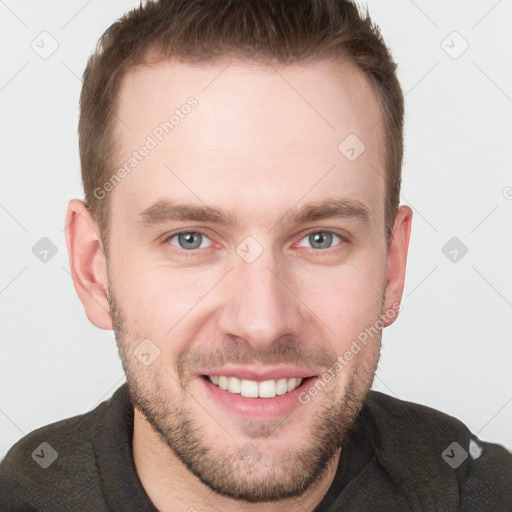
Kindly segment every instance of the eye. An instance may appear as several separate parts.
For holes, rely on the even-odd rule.
[[[206,234],[200,231],[182,231],[169,235],[164,241],[165,243],[170,242],[170,244],[185,252],[192,252],[198,249],[203,249],[211,246],[212,242]],[[324,250],[329,249],[344,242],[343,238],[339,235],[331,231],[314,231],[309,233],[299,242],[298,246],[305,247],[309,247],[315,250]],[[333,244],[337,239],[337,242],[334,246]],[[305,245],[309,243],[311,245]]]
[[[170,236],[165,240],[178,248],[187,251],[192,251],[192,250],[204,248],[210,246],[205,242],[210,240],[209,239],[206,234],[198,231],[183,231],[181,232],[175,233]]]
[[[317,231],[307,234],[299,244],[299,246],[307,246],[302,244],[308,241],[313,249],[327,249],[331,248],[334,239],[338,239],[339,242],[343,242],[342,238],[338,235],[330,231]]]

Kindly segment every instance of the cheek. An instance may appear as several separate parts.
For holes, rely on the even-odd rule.
[[[368,327],[374,324],[381,313],[383,294],[385,283],[385,264],[376,260],[368,265],[355,265],[335,267],[302,274],[298,286],[303,292],[302,299],[308,306],[329,328],[326,334],[332,337],[335,350],[339,353],[345,350],[356,337]]]
[[[188,315],[193,316],[201,300],[212,285],[209,276],[204,273],[201,275],[183,270],[170,269],[164,266],[154,266],[141,259],[125,257],[123,266],[118,266],[113,278],[113,284],[117,299],[123,309],[130,339],[126,341],[135,345],[141,339],[148,338],[155,341],[166,358],[182,351],[186,344],[188,332],[182,331],[188,324]]]
[[[212,308],[208,305],[215,295],[210,295],[207,300],[203,300],[210,289],[214,288],[225,271],[224,267],[171,268],[162,264],[160,259],[151,259],[142,251],[129,251],[127,247],[119,248],[111,260],[116,262],[111,274],[116,297],[125,315],[131,343],[136,343],[139,338],[150,338],[159,343],[168,357],[183,351],[205,317],[215,313],[215,307],[224,307],[230,302],[229,294]],[[377,247],[364,249],[336,265],[322,265],[304,262],[298,264],[290,263],[282,273],[283,278],[297,294],[299,299],[288,298],[293,302],[288,307],[306,308],[312,312],[303,328],[321,330],[326,326],[324,333],[326,341],[330,338],[334,350],[339,354],[361,332],[376,321],[381,311],[382,295],[385,282],[385,254]]]

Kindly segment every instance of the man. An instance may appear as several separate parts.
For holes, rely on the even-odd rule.
[[[370,391],[379,357],[382,329],[394,322],[400,309],[412,215],[411,209],[398,205],[403,147],[403,98],[392,59],[375,26],[350,3],[340,0],[161,1],[136,8],[107,30],[85,70],[79,130],[85,201],[70,200],[66,218],[66,238],[74,284],[90,321],[101,329],[114,329],[128,383],[91,412],[38,429],[15,444],[0,465],[1,510],[319,511],[512,510],[512,457],[503,447],[478,440],[461,422],[441,412]]]

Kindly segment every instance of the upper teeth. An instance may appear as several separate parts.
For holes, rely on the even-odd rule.
[[[218,376],[208,376],[208,379],[215,385],[222,389],[236,394],[240,394],[245,397],[258,398],[272,398],[278,395],[282,395],[298,387],[302,382],[303,378],[283,378],[276,380],[268,380],[260,382],[250,380],[240,379],[236,377]]]

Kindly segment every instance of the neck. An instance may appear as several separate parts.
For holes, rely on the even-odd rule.
[[[293,505],[301,504],[297,508],[306,512],[312,512],[326,494],[335,476],[340,456],[340,449],[331,460],[322,475],[307,491],[297,498],[291,498],[277,502],[252,503],[239,501],[218,494],[205,485],[193,474],[187,468],[154,430],[141,413],[135,408],[134,417],[133,452],[136,470],[144,488],[155,507],[161,512],[169,512],[177,510],[198,510],[205,512],[222,510],[228,512],[234,511],[243,512],[279,512],[294,509]]]

